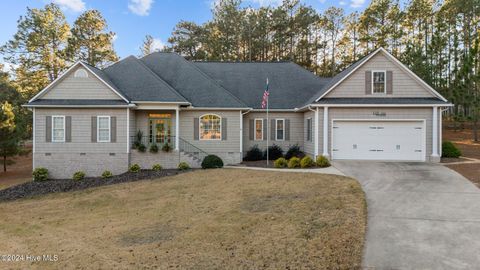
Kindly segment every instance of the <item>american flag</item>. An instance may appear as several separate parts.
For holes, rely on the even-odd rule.
[[[269,95],[269,81],[267,77],[266,84],[266,88],[263,95],[262,105],[262,109],[265,109],[267,107]]]

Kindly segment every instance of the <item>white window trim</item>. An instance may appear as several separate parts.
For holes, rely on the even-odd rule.
[[[283,118],[279,118],[281,119],[275,119],[275,140],[278,141],[284,141],[285,139],[285,119]],[[282,139],[278,139],[278,123],[279,121],[283,121],[283,134]]]
[[[199,123],[198,128],[199,136],[198,136],[200,141],[221,141],[222,139],[222,117],[219,115],[211,113],[207,113],[209,114],[204,114],[199,117]],[[209,115],[213,115],[219,117],[220,121],[220,138],[216,139],[202,139],[201,132],[201,124],[202,118]]]
[[[313,129],[313,122],[312,117],[308,117],[310,118],[307,118],[307,141],[311,142],[312,140],[313,142],[313,133],[312,135]],[[308,126],[308,121],[310,121],[310,129]],[[308,137],[309,133],[310,133],[310,137],[309,139],[309,135]]]
[[[81,68],[79,68],[79,69],[75,71],[74,76],[76,78],[88,78],[88,73],[85,69]]]
[[[63,115],[52,115],[51,122],[52,120],[51,127],[51,136],[52,142],[58,143],[62,143],[65,142],[66,133],[65,120],[65,116]],[[62,118],[63,122],[63,136],[62,140],[55,140],[54,131],[55,130],[54,125],[54,119],[56,118]]]
[[[263,131],[264,127],[263,126],[263,119],[261,118],[255,118],[254,121],[254,141],[263,141],[264,136]],[[261,139],[257,139],[256,136],[256,130],[257,132],[256,124],[257,120],[261,122],[261,132],[262,136],[261,134]]]
[[[387,74],[386,70],[372,70],[371,75],[371,91],[372,95],[385,95],[387,91],[386,92],[387,77],[386,79]],[[374,74],[376,73],[384,73],[384,92],[376,93],[374,91]]]
[[[111,118],[112,117],[103,115],[101,116],[97,116],[97,142],[103,143],[107,143],[111,142]],[[100,140],[100,128],[99,121],[100,123],[100,118],[107,118],[108,120],[108,140]]]

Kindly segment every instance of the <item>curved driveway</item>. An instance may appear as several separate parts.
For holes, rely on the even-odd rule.
[[[366,269],[480,269],[480,190],[461,175],[439,164],[417,163],[350,161],[335,161],[334,166],[347,175],[358,179],[366,193],[368,209],[368,222],[363,264]]]

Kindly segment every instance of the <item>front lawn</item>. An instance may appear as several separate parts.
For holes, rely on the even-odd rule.
[[[74,268],[113,269],[168,268],[191,269],[351,269],[360,268],[366,221],[366,205],[363,191],[356,181],[347,177],[317,174],[272,172],[229,169],[195,171],[154,181],[142,181],[95,188],[77,192],[54,194],[31,199],[0,203],[0,232],[0,254],[56,254],[60,259],[56,262],[0,262],[0,268],[52,268],[59,269]]]

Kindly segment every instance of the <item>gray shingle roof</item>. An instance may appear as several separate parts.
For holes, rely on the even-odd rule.
[[[322,78],[315,75],[301,67],[291,62],[203,62],[194,62],[194,64],[250,107],[255,108],[261,108],[262,99],[265,88],[267,77],[269,80],[269,88],[270,92],[269,107],[273,109],[292,109],[298,107],[303,104],[322,88],[331,78]]]
[[[121,88],[127,95],[131,101],[151,101],[174,102],[182,102],[187,103],[189,102],[166,82],[159,77],[148,68],[139,60],[136,57],[130,56],[103,70],[117,86]]]
[[[116,100],[96,99],[38,99],[27,104],[27,106],[74,106],[78,105],[83,106],[83,105],[104,106],[102,105],[111,106],[125,106],[129,104],[122,100]]]
[[[390,105],[401,104],[426,104],[431,105],[435,104],[442,105],[448,105],[449,103],[444,101],[437,98],[323,98],[314,104],[361,104],[359,105],[366,104]]]
[[[249,107],[228,91],[205,74],[192,63],[175,53],[164,53],[156,52],[148,55],[140,59],[143,63],[161,78],[169,84],[196,107],[220,107],[243,108]]]

